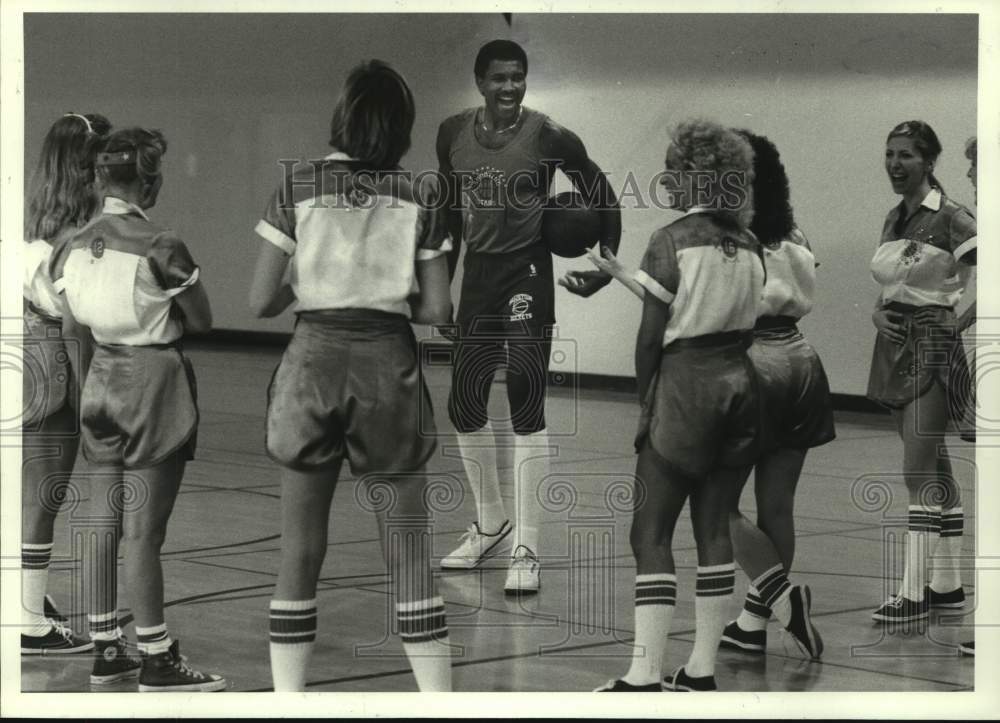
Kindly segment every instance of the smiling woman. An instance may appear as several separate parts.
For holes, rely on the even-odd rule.
[[[872,276],[883,288],[872,319],[878,331],[869,378],[868,397],[891,408],[903,446],[903,472],[909,496],[908,526],[904,575],[899,594],[884,603],[871,615],[876,622],[908,622],[927,618],[930,607],[962,608],[965,597],[958,568],[964,519],[959,492],[943,442],[948,420],[957,419],[969,408],[969,375],[954,312],[976,263],[976,221],[965,208],[947,198],[932,171],[943,148],[931,126],[921,121],[907,121],[894,127],[886,141],[885,166],[893,190],[903,201],[887,215],[880,244],[871,263]],[[928,558],[937,546],[938,557],[928,586]]]

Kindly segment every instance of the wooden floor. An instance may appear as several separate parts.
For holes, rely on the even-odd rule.
[[[629,504],[618,495],[630,481],[635,462],[630,447],[638,411],[631,395],[563,390],[554,391],[547,406],[551,441],[557,452],[544,491],[542,590],[536,598],[517,601],[503,596],[504,568],[439,575],[454,649],[454,684],[457,691],[586,691],[626,671],[633,632],[632,600],[633,562],[628,544]],[[964,615],[935,616],[923,629],[890,633],[872,624],[869,614],[889,590],[883,574],[886,564],[899,564],[906,506],[905,490],[898,474],[902,450],[886,416],[839,414],[838,440],[809,454],[796,501],[798,544],[793,579],[812,586],[814,619],[827,644],[821,664],[801,660],[775,623],[771,624],[766,658],[721,651],[716,675],[720,689],[731,691],[971,691],[975,661],[959,657],[955,643],[972,637],[971,614],[976,602],[973,571],[962,574],[970,600]],[[188,351],[197,371],[202,415],[197,460],[190,465],[171,523],[163,557],[168,624],[195,666],[224,674],[235,691],[267,691],[270,687],[267,612],[279,561],[279,492],[277,470],[263,452],[264,392],[281,350],[204,346]],[[334,498],[329,547],[318,596],[320,629],[308,681],[314,691],[414,691],[416,687],[397,638],[386,633],[392,607],[373,515],[359,508],[353,480],[345,474]],[[445,409],[448,380],[443,370],[428,371],[441,439],[429,469],[455,497],[443,493],[436,501],[434,555],[448,554],[473,517],[471,495],[458,493],[464,477]],[[679,597],[666,663],[667,670],[686,661],[693,641],[695,552],[686,513],[675,536]],[[62,659],[21,658],[23,691],[86,691],[90,660],[76,656]],[[976,517],[971,447],[953,439],[950,447],[963,492],[966,517],[965,552],[972,556]],[[50,588],[63,607],[68,607],[72,579],[67,515],[60,517]],[[503,494],[509,510],[513,506],[510,451],[501,451]],[[492,408],[502,416],[505,395],[494,394]],[[119,608],[127,615],[129,602],[123,590]],[[745,591],[746,578],[739,574],[737,593]],[[73,623],[85,628],[85,616],[76,613]],[[134,681],[117,689],[135,691]]]

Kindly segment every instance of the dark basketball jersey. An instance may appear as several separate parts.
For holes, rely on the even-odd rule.
[[[550,185],[550,169],[543,163],[539,140],[540,132],[548,116],[522,106],[523,124],[505,147],[494,150],[484,147],[475,137],[476,109],[468,109],[444,122],[456,129],[447,155],[460,185],[463,217],[463,237],[469,251],[480,253],[507,253],[528,247],[539,242],[543,207]]]

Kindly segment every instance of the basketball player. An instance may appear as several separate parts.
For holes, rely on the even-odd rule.
[[[64,334],[82,345],[80,378],[86,376],[81,398],[81,445],[88,467],[90,516],[97,533],[90,539],[84,575],[96,589],[89,595],[91,636],[100,648],[91,683],[112,682],[114,671],[106,672],[97,664],[126,655],[114,605],[119,521],[125,542],[124,571],[142,659],[139,692],[216,691],[226,687],[226,679],[190,668],[166,628],[163,603],[163,577],[160,552],[187,461],[193,458],[198,420],[193,369],[178,345],[184,332],[206,332],[211,326],[211,309],[197,267],[186,245],[172,232],[151,222],[145,212],[155,205],[162,183],[161,162],[167,144],[161,132],[132,128],[112,133],[96,159],[97,181],[104,194],[103,210],[52,256],[52,276],[55,288],[64,296],[63,312]]]
[[[446,252],[450,247],[444,214],[400,173],[398,163],[409,148],[415,113],[413,97],[404,79],[384,61],[371,60],[352,69],[332,116],[330,144],[335,152],[285,176],[255,230],[263,239],[249,299],[257,316],[275,316],[297,300],[295,331],[269,388],[266,440],[267,454],[282,466],[282,558],[270,614],[270,656],[275,691],[302,691],[317,629],[316,586],[326,553],[330,506],[345,457],[362,485],[392,499],[392,508],[378,512],[379,532],[395,594],[396,615],[403,647],[421,691],[451,691],[450,651],[444,604],[432,577],[425,466],[436,447],[429,397],[421,375],[410,321],[438,325],[451,319]]]
[[[529,62],[523,49],[511,40],[494,40],[481,47],[474,65],[475,81],[484,103],[446,119],[439,127],[437,151],[441,172],[449,186],[452,238],[465,240],[466,249],[449,408],[469,482],[475,498],[477,516],[458,547],[440,562],[444,569],[474,569],[490,557],[512,551],[504,590],[512,595],[537,593],[540,585],[539,510],[537,488],[548,472],[550,451],[544,408],[554,314],[554,288],[551,256],[540,238],[542,207],[556,168],[566,173],[577,189],[599,210],[602,243],[616,251],[620,238],[620,209],[608,182],[577,136],[536,110],[523,106]],[[506,369],[506,387],[514,435],[515,508],[513,529],[500,495],[495,434],[486,413],[495,371]],[[586,298],[605,286],[612,277],[600,271],[571,272],[559,282],[571,292]],[[457,261],[458,243],[449,259],[452,272]]]
[[[871,266],[872,275],[882,288],[872,321],[878,330],[869,378],[868,397],[890,408],[903,444],[903,473],[909,497],[904,576],[897,593],[871,614],[874,621],[898,624],[927,618],[931,607],[962,608],[966,600],[959,573],[964,518],[959,490],[943,440],[948,420],[964,409],[970,394],[969,377],[954,310],[976,263],[977,232],[975,219],[965,208],[946,197],[932,170],[943,148],[932,128],[922,121],[906,121],[893,128],[886,139],[885,167],[893,192],[903,198],[888,214]],[[936,553],[939,558],[928,583],[927,558]]]
[[[94,177],[93,162],[97,147],[110,130],[110,122],[102,115],[67,113],[54,123],[45,137],[29,202],[23,258],[24,375],[22,433],[22,610],[21,653],[26,655],[82,652],[93,648],[93,642],[75,636],[46,593],[55,519],[69,482],[79,443],[79,435],[76,393],[81,388],[65,355],[77,353],[75,346],[67,349],[62,339],[62,306],[47,269],[54,247],[66,242],[97,210],[99,198],[93,186]]]

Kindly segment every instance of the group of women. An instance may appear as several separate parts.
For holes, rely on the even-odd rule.
[[[764,136],[697,119],[672,129],[664,176],[679,218],[653,234],[638,271],[626,270],[609,251],[592,260],[643,299],[635,362],[641,405],[632,547],[635,557],[635,652],[628,671],[599,691],[715,690],[714,667],[719,643],[752,653],[766,650],[766,623],[773,613],[808,658],[819,659],[824,644],[810,617],[811,590],[789,580],[795,545],[792,501],[807,450],[835,437],[827,380],[818,357],[795,325],[813,306],[816,262],[792,216],[787,179],[776,147]],[[161,132],[138,128],[116,130],[101,115],[68,113],[54,123],[45,140],[29,208],[24,258],[25,392],[22,540],[23,654],[95,652],[91,682],[96,685],[139,677],[139,691],[220,691],[226,679],[190,668],[165,624],[160,550],[186,463],[194,455],[198,418],[194,373],[179,344],[184,333],[209,330],[212,316],[196,263],[182,239],[147,218],[163,182],[160,163],[168,145]],[[424,469],[435,449],[411,323],[442,324],[452,319],[447,260],[450,240],[431,187],[409,187],[394,173],[408,148],[416,111],[406,81],[388,64],[371,60],[352,69],[332,117],[330,155],[307,171],[290,172],[275,193],[256,231],[263,239],[250,291],[250,307],[258,316],[274,316],[297,301],[296,329],[268,390],[267,452],[281,467],[282,560],[270,610],[270,655],[275,690],[303,690],[317,631],[316,583],[324,560],[330,504],[344,458],[375,498],[389,485],[392,504],[377,513],[403,647],[421,690],[451,690],[451,665],[444,605],[433,579]],[[962,528],[960,498],[943,445],[947,421],[970,402],[958,331],[975,317],[956,320],[953,312],[975,260],[975,220],[944,194],[932,171],[942,147],[928,124],[912,121],[894,127],[887,140],[885,168],[901,203],[890,212],[871,269],[883,289],[873,317],[878,332],[869,395],[892,408],[904,449],[903,470],[911,500],[906,572],[899,593],[873,615],[884,622],[920,619],[932,607],[965,603],[957,567]],[[80,447],[75,478],[89,486],[85,554],[89,641],[74,634],[45,593],[54,522]],[[677,592],[671,545],[675,523],[689,498],[697,550],[696,637],[689,661],[664,678],[662,669]],[[120,539],[126,542],[124,572],[140,654],[127,645],[118,621],[116,560]],[[739,618],[726,624],[735,583],[735,557],[753,582]],[[343,214],[303,215],[304,201],[332,194],[350,201]],[[730,179],[735,171],[744,181],[739,207],[720,184],[704,195],[706,172]],[[756,525],[739,512],[739,498],[751,471],[755,471]],[[949,365],[925,363],[924,344],[948,353]],[[928,580],[927,558],[936,547],[942,561]],[[354,223],[350,206],[367,209],[367,223]]]

